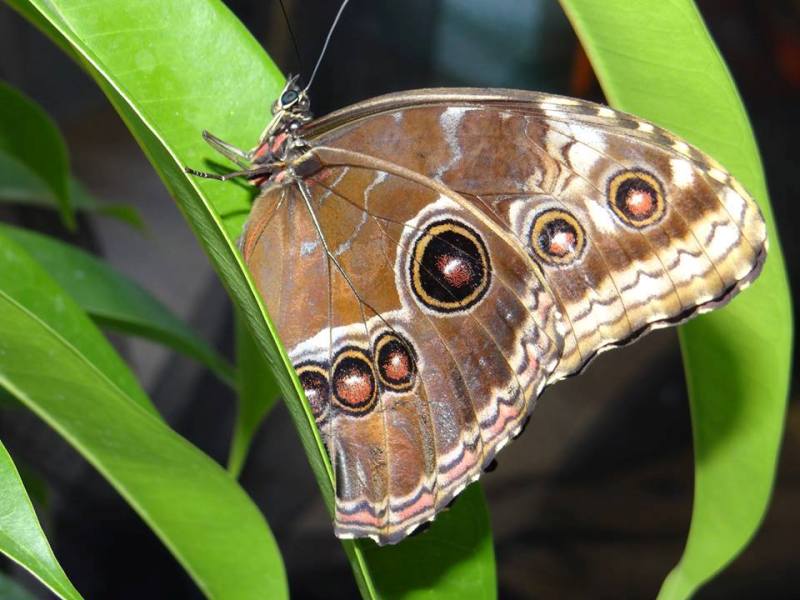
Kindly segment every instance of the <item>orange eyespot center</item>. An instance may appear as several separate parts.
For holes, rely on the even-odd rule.
[[[666,209],[663,187],[656,177],[650,173],[640,169],[622,171],[613,176],[609,182],[608,189],[608,202],[610,207],[619,220],[626,225],[639,229],[645,228],[658,222],[664,216]]]
[[[341,408],[346,412],[356,415],[365,414],[373,409],[377,400],[377,388],[372,364],[365,352],[359,348],[351,347],[341,350],[335,360],[332,379],[333,379],[334,396]]]
[[[416,365],[413,348],[409,342],[394,332],[386,332],[379,337],[375,346],[375,353],[378,372],[382,384],[391,391],[407,391],[413,387],[416,373]]]
[[[547,264],[555,266],[562,266],[570,264],[581,256],[585,245],[585,234],[583,228],[575,217],[565,210],[551,208],[542,211],[534,217],[530,232],[530,244],[536,258]]]

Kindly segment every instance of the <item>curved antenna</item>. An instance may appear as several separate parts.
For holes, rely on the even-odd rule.
[[[296,38],[292,29],[288,14],[284,4],[283,0],[279,0],[279,4],[285,21],[286,22],[291,41],[295,52],[298,63],[298,70],[303,71],[303,63],[302,59],[297,42]]]
[[[308,83],[303,90],[304,93],[307,92],[313,82],[316,74],[324,56],[331,38],[334,30],[349,0],[343,0],[341,5],[327,34],[322,50],[313,70]]]

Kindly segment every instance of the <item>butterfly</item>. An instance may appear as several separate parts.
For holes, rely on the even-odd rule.
[[[240,241],[242,255],[292,360],[335,472],[335,532],[340,538],[370,537],[380,544],[396,543],[430,520],[493,463],[494,456],[521,432],[544,387],[582,370],[599,352],[631,342],[650,330],[676,324],[725,304],[758,276],[767,254],[766,226],[758,207],[741,186],[713,159],[654,124],[591,102],[541,93],[495,89],[430,89],[382,95],[312,121],[308,93],[291,77],[273,107],[273,117],[254,149],[246,153],[205,132],[207,142],[242,168],[217,179],[242,176],[261,188]]]

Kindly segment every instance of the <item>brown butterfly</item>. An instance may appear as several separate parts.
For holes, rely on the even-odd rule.
[[[335,533],[340,537],[369,537],[381,544],[396,543],[438,513],[489,466],[498,451],[520,433],[543,387],[581,370],[599,352],[628,343],[650,330],[675,324],[724,304],[756,277],[766,257],[766,229],[758,207],[739,184],[711,158],[657,126],[598,104],[540,93],[487,89],[431,89],[392,94],[364,101],[312,122],[307,93],[292,77],[273,107],[273,118],[254,150],[245,153],[206,133],[206,140],[243,170],[217,178],[244,176],[261,189],[240,242],[244,258],[290,355],[334,467],[336,483]]]

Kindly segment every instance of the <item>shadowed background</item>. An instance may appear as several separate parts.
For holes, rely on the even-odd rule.
[[[559,384],[545,393],[525,434],[500,455],[498,470],[482,479],[491,508],[501,598],[651,598],[682,552],[691,514],[692,484],[691,428],[675,331],[660,331],[626,349],[602,355],[582,376]],[[0,5],[0,76],[38,101],[57,119],[68,141],[74,172],[98,198],[132,203],[141,211],[149,230],[144,236],[115,222],[82,218],[78,235],[68,236],[53,214],[32,209],[0,209],[0,218],[64,237],[99,254],[143,285],[230,355],[232,322],[229,302],[206,259],[150,165],[94,83],[38,33],[6,7]],[[439,85],[499,86],[543,90],[602,101],[602,93],[565,17],[555,0],[410,0],[404,3],[351,0],[311,92],[316,115],[383,92]],[[199,598],[199,593],[168,552],[108,484],[54,433],[26,411],[0,412],[0,435],[24,473],[54,550],[71,579],[87,598]],[[795,0],[713,0],[698,4],[739,86],[759,141],[794,291],[798,287],[796,217],[800,82],[800,4]],[[287,411],[279,405],[260,429],[241,482],[265,512],[284,555],[293,598],[353,598],[357,593],[344,555],[335,537]],[[800,521],[800,409],[792,398],[776,493],[766,521],[754,543],[724,574],[699,593],[698,598],[795,598],[800,590],[800,561],[792,549]],[[169,423],[220,462],[226,458],[235,405],[232,393],[196,364],[148,343],[114,338]],[[285,73],[309,73],[338,4],[321,0],[284,1],[302,56],[296,57],[285,20],[275,0],[227,0]],[[12,572],[42,598],[49,596],[18,568],[0,558],[0,568]],[[271,99],[264,98],[265,121]]]

